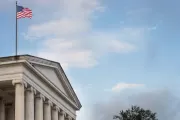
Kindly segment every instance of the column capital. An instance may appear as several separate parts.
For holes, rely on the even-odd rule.
[[[51,106],[52,107],[53,107],[53,103],[49,100],[45,100],[44,104],[47,104]]]
[[[34,97],[42,99],[44,101],[45,101],[45,97],[40,93],[38,94]]]
[[[33,92],[36,96],[37,92],[36,89],[33,88],[33,87],[29,87],[25,90],[28,91]]]
[[[13,86],[17,85],[15,84],[20,84],[27,88],[27,83],[24,81],[20,79],[16,79],[12,81]]]
[[[60,108],[59,107],[55,105],[54,107],[53,105],[53,110],[55,110],[59,112],[60,112]]]
[[[60,115],[65,116],[66,114],[67,113],[63,110],[60,110]]]

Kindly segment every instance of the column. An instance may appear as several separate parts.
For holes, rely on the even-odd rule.
[[[51,109],[52,105],[53,105],[51,101],[47,100],[46,102],[45,100],[44,107],[44,120],[51,120]]]
[[[62,109],[59,114],[59,116],[58,120],[65,120],[65,113]]]
[[[24,108],[24,86],[27,87],[27,84],[25,83],[21,80],[13,80],[12,83],[15,87],[15,120],[24,120],[24,115],[25,117],[24,113],[25,115]]]
[[[34,102],[34,96],[35,92],[34,88],[30,87],[27,89],[26,90],[25,105],[25,117],[26,119],[24,120],[34,120],[34,105],[35,107]]]
[[[0,120],[5,120],[5,107],[4,100],[2,99],[0,99]]]
[[[14,107],[12,106],[8,108],[7,113],[7,120],[14,120],[15,119],[14,116]]]
[[[35,99],[35,120],[43,120],[43,101],[45,100],[44,96],[43,96],[40,94],[38,94]]]
[[[56,106],[54,106],[52,110],[52,120],[58,120],[58,116],[59,108]]]

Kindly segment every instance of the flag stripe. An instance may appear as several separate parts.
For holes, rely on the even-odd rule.
[[[17,19],[24,18],[32,18],[32,10],[28,9],[30,8],[25,8],[21,7],[20,9],[21,10],[17,12]],[[19,7],[19,6],[18,5],[18,7]]]

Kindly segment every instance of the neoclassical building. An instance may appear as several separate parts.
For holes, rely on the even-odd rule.
[[[18,56],[14,56],[4,57],[0,58],[0,120],[76,120],[76,111],[80,110],[81,104],[60,64],[56,62],[33,56],[27,55],[20,55]]]

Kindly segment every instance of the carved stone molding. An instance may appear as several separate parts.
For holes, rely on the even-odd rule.
[[[59,114],[60,112],[60,115],[66,116],[66,112],[62,110],[60,110]]]
[[[42,99],[44,101],[45,101],[45,97],[40,93],[39,93],[34,97]]]
[[[17,79],[12,81],[13,86],[17,85],[15,84],[20,84],[24,86],[26,89],[28,85],[25,81]]]
[[[33,92],[36,96],[37,92],[36,89],[33,88],[33,87],[29,87],[25,90],[28,91]]]
[[[58,106],[54,105],[52,109],[57,111],[60,112],[60,108]]]
[[[50,100],[46,99],[44,103],[45,104],[47,104],[51,106],[52,108],[53,106],[53,104]]]

